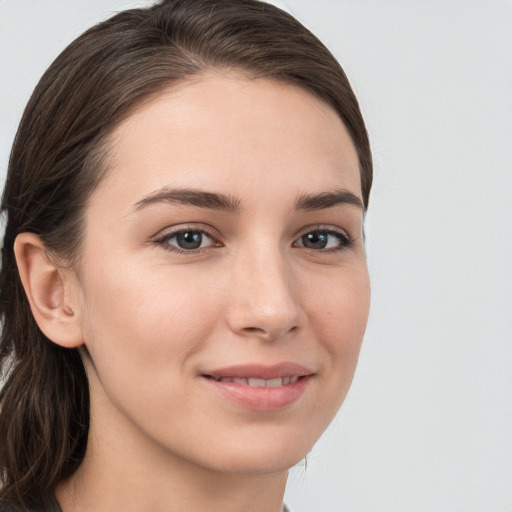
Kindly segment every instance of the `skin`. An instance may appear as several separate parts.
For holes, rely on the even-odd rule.
[[[370,291],[362,234],[363,208],[344,202],[327,208],[295,209],[298,197],[344,190],[361,199],[360,178],[356,151],[341,120],[332,108],[302,89],[262,79],[252,80],[236,75],[209,74],[168,90],[146,102],[117,128],[111,138],[114,155],[108,174],[91,197],[86,213],[85,241],[76,272],[62,271],[50,282],[46,299],[30,299],[34,310],[46,300],[66,320],[70,337],[54,335],[52,339],[63,345],[82,346],[91,389],[91,426],[86,458],[72,478],[58,487],[57,496],[64,512],[77,511],[280,511],[288,469],[304,457],[332,419],[346,395],[354,373],[368,315]],[[313,374],[299,399],[280,410],[260,411],[242,407],[212,391],[201,375],[213,369],[248,363],[270,365],[286,361],[306,366]],[[169,189],[183,189],[223,194],[235,200],[237,212],[148,198]],[[179,254],[175,231],[206,231],[200,248]],[[17,243],[17,257],[37,261],[37,241],[22,238]],[[306,247],[304,234],[327,232],[328,246],[324,249]],[[21,272],[25,283],[30,281],[30,270]],[[45,288],[34,278],[33,290]]]

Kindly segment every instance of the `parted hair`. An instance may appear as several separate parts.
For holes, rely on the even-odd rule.
[[[84,212],[90,195],[108,170],[108,135],[143,101],[172,85],[211,70],[237,71],[252,79],[265,78],[300,87],[320,98],[337,112],[347,128],[358,154],[363,202],[367,208],[372,179],[372,161],[367,133],[356,98],[344,72],[334,57],[314,35],[290,15],[274,6],[257,0],[166,0],[147,8],[124,11],[93,27],[73,41],[55,60],[41,78],[26,107],[13,144],[1,206],[5,224],[0,273],[0,381],[3,385],[0,391],[0,503],[15,510],[44,508],[51,500],[56,484],[71,475],[81,463],[86,449],[89,424],[89,387],[79,349],[64,349],[46,338],[35,322],[17,270],[13,247],[17,235],[25,231],[37,234],[49,252],[76,263],[79,259],[83,235]]]

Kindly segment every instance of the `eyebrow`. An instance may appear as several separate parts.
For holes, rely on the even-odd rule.
[[[203,208],[223,211],[231,213],[240,214],[242,210],[239,200],[228,195],[191,189],[170,189],[164,188],[151,194],[135,204],[133,208],[137,211],[149,205],[162,202],[196,206]]]
[[[345,189],[331,191],[317,194],[303,194],[297,199],[295,208],[298,210],[308,210],[308,211],[325,209],[344,204],[351,205],[364,210],[364,205],[359,197]]]
[[[134,211],[138,211],[150,205],[165,202],[173,204],[179,204],[195,206],[208,209],[224,211],[230,213],[238,214],[242,213],[241,200],[225,194],[208,192],[194,189],[173,189],[163,188],[149,195],[136,203],[133,207]],[[295,210],[303,210],[312,211],[326,209],[339,205],[346,204],[354,206],[364,210],[364,206],[361,200],[353,193],[343,189],[315,194],[304,193],[299,196],[295,204]]]

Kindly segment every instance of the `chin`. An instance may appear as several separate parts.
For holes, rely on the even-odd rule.
[[[255,452],[252,450],[245,450],[245,452],[230,457],[224,460],[220,459],[216,461],[215,468],[218,472],[228,474],[251,475],[263,475],[287,471],[298,463],[305,457],[309,450],[301,451],[300,454],[295,451],[294,453],[285,453]]]
[[[245,435],[239,436],[237,441],[234,436],[229,444],[217,442],[216,449],[208,454],[202,453],[203,457],[208,456],[210,464],[206,463],[211,469],[224,473],[246,475],[261,475],[286,471],[300,462],[309,452],[323,431],[317,428],[309,432],[304,432],[304,425],[299,428],[284,433],[282,429],[260,429],[259,433],[257,429],[253,429]]]

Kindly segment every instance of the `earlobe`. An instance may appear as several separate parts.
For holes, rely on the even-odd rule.
[[[76,307],[69,293],[69,286],[74,274],[69,270],[64,269],[58,266],[49,255],[39,237],[32,233],[22,233],[15,239],[14,250],[20,277],[34,317],[41,331],[51,340],[57,344],[67,348],[77,347],[83,344],[81,331],[75,311]]]

